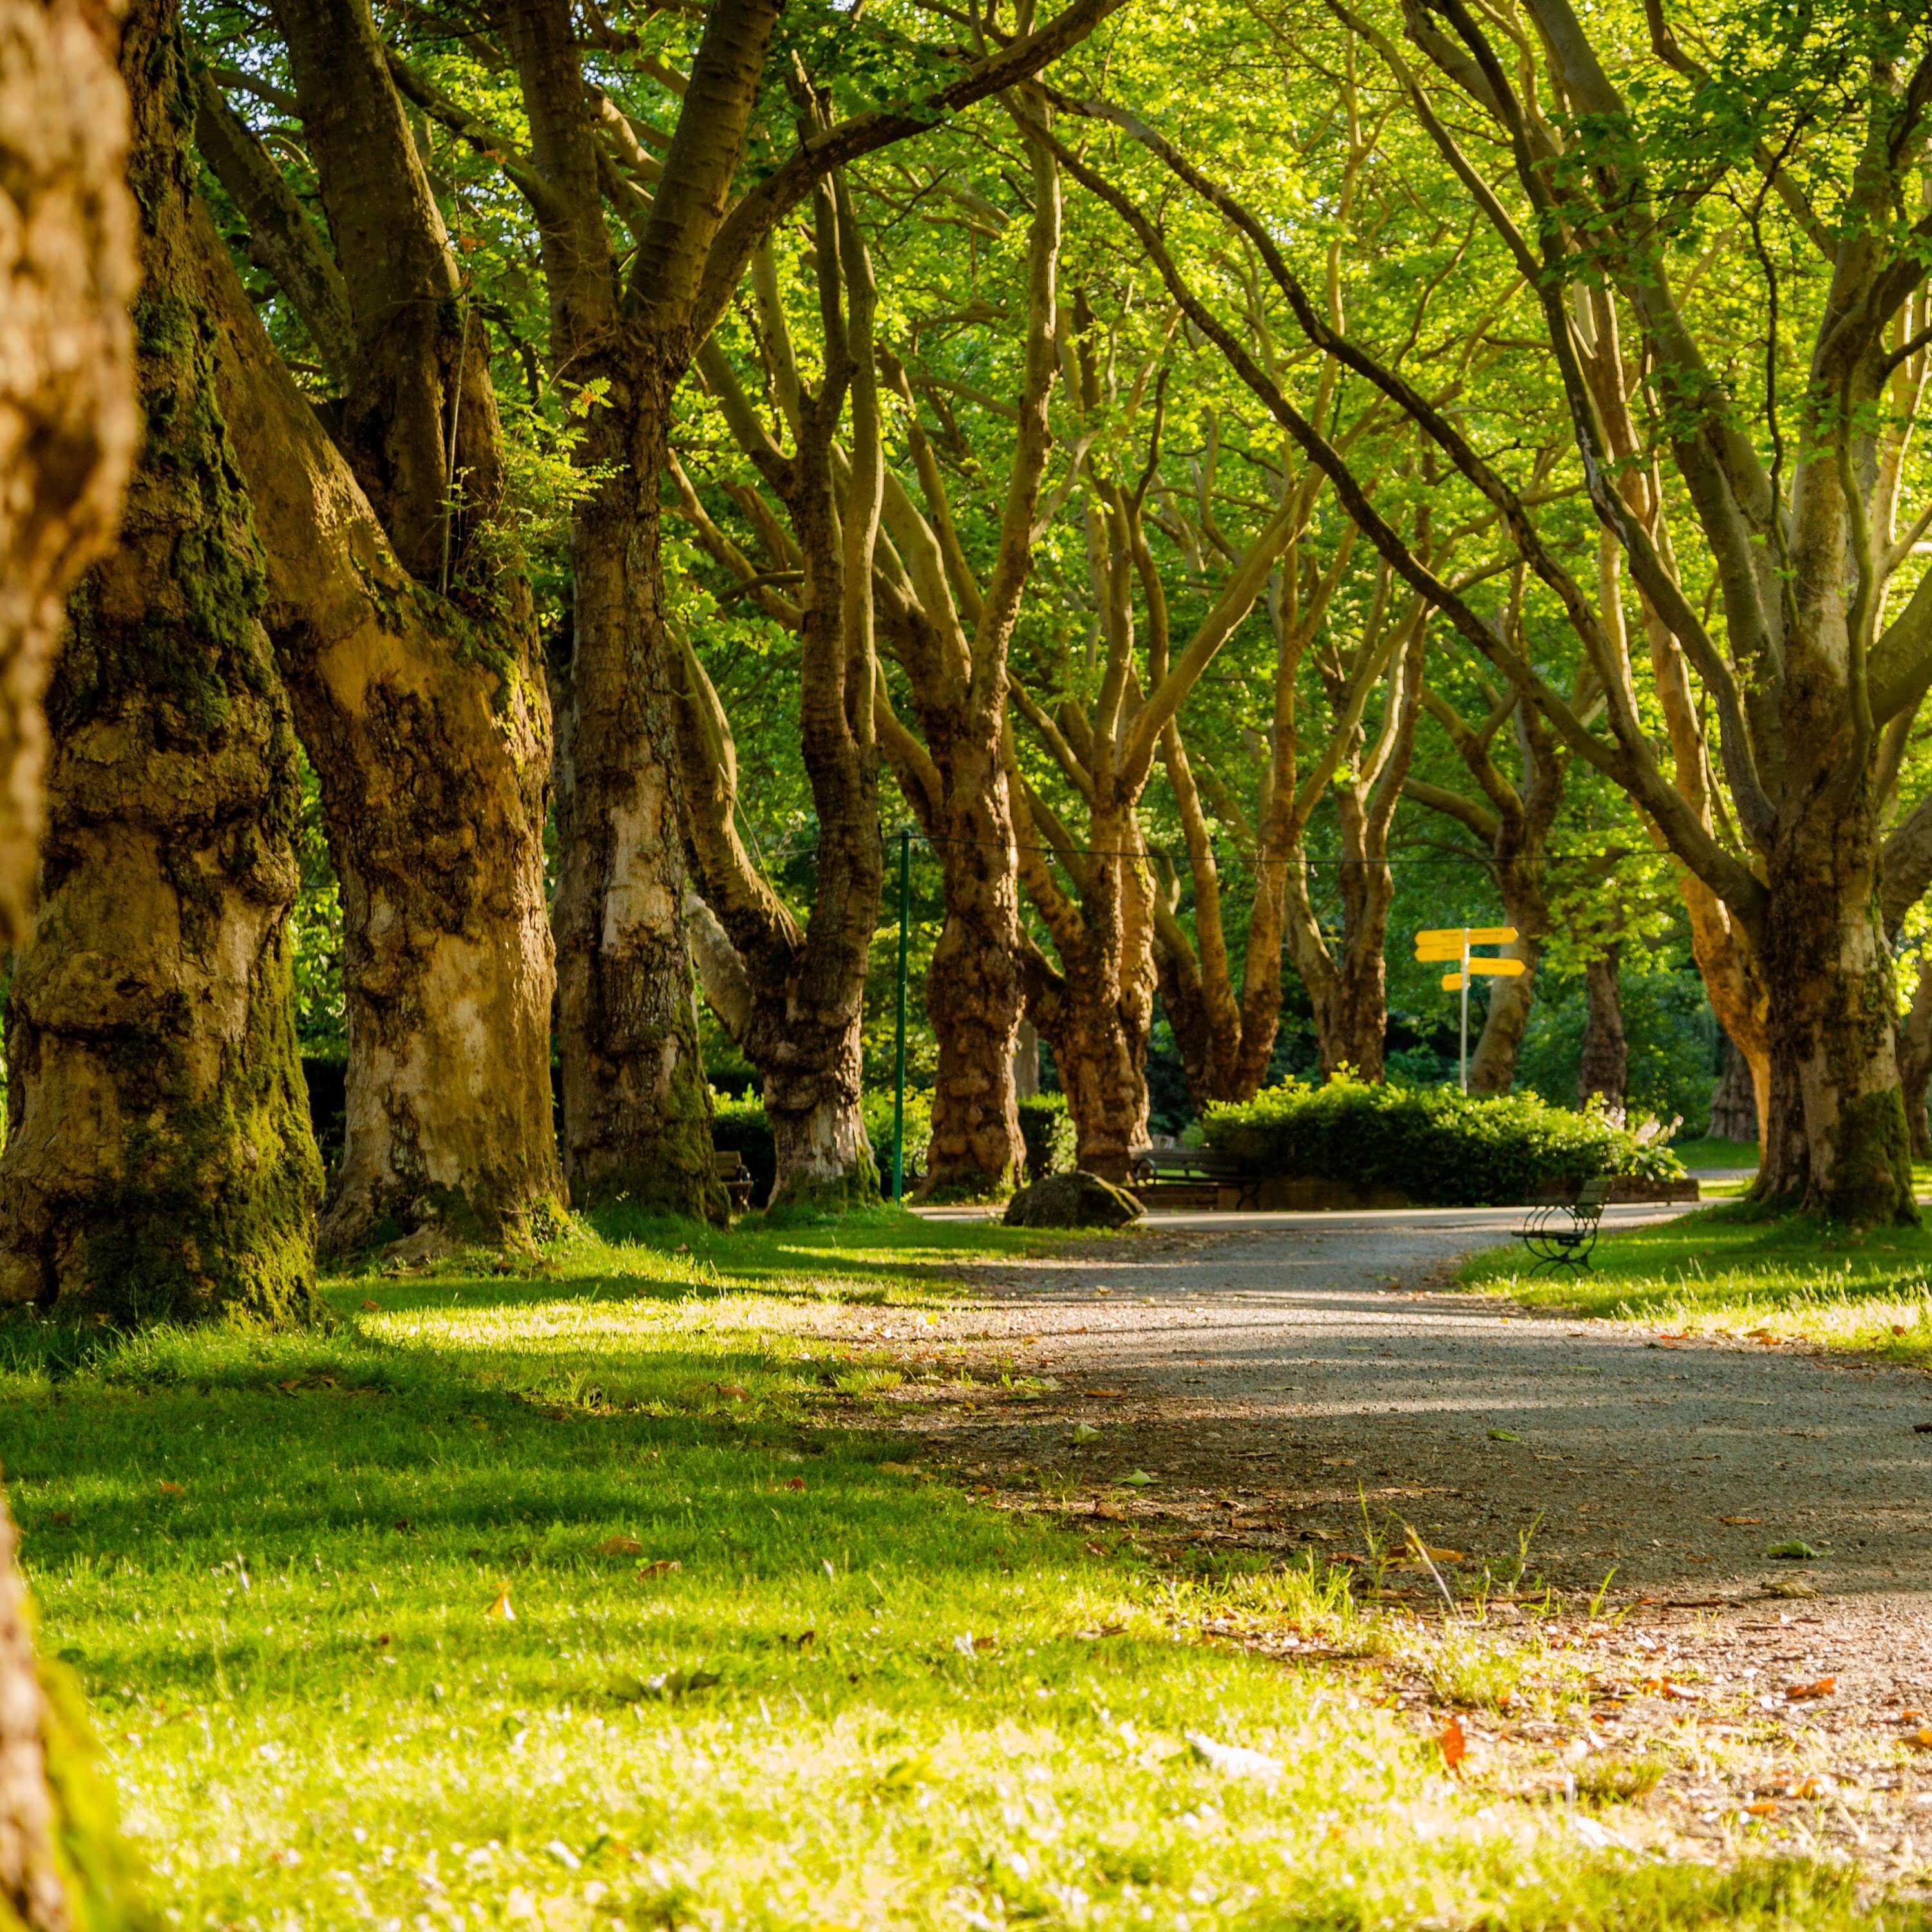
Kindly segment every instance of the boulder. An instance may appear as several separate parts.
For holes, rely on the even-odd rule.
[[[1118,1228],[1139,1219],[1144,1210],[1132,1195],[1088,1172],[1077,1171],[1044,1178],[1018,1192],[1011,1200],[1004,1217],[1005,1225],[1046,1228]]]

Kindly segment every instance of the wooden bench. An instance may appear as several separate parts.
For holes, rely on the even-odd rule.
[[[1553,1202],[1532,1209],[1521,1226],[1512,1232],[1537,1258],[1531,1272],[1565,1267],[1586,1269],[1590,1266],[1590,1256],[1599,1236],[1600,1216],[1614,1184],[1609,1175],[1596,1175],[1583,1182],[1574,1201]]]
[[[736,1150],[714,1149],[714,1168],[717,1178],[725,1187],[734,1213],[742,1213],[748,1208],[753,1181],[741,1153]]]
[[[1238,1210],[1255,1206],[1263,1176],[1251,1172],[1238,1156],[1211,1148],[1148,1148],[1136,1150],[1131,1157],[1131,1184],[1137,1191],[1148,1191],[1159,1185],[1172,1195],[1183,1190],[1210,1190],[1216,1198],[1222,1187],[1235,1190]],[[1216,1204],[1212,1198],[1204,1204]]]

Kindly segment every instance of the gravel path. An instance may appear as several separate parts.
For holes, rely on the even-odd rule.
[[[1873,1876],[1917,1887],[1932,1876],[1916,1842],[1932,1843],[1932,1748],[1911,1748],[1932,1718],[1932,1382],[1919,1374],[1786,1348],[1676,1339],[1651,1329],[1528,1312],[1496,1299],[1440,1292],[1454,1261],[1503,1240],[1520,1215],[1510,1210],[1418,1210],[1370,1215],[1162,1216],[1141,1239],[974,1277],[988,1292],[940,1313],[850,1309],[838,1324],[844,1337],[888,1348],[916,1372],[896,1400],[903,1423],[996,1505],[1059,1514],[1168,1548],[1369,1558],[1417,1530],[1465,1600],[1485,1562],[1506,1570],[1528,1538],[1523,1588],[1540,1579],[1570,1594],[1564,1634],[1598,1700],[1575,1738],[1551,1737],[1546,1756],[1679,1742],[1681,1763],[1654,1798],[1678,1840],[1757,1838],[1856,1856]],[[1432,1580],[1414,1564],[1376,1572],[1389,1594],[1427,1613],[1441,1604]],[[1536,1726],[1472,1716],[1516,1752]],[[1580,1612],[1612,1570],[1614,1622]],[[1796,1540],[1819,1552],[1811,1561],[1772,1558],[1771,1549]],[[1606,1227],[1673,1210],[1613,1209]]]

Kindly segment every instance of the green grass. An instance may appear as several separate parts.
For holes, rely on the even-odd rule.
[[[1720,1168],[1755,1171],[1759,1163],[1759,1150],[1755,1142],[1742,1142],[1703,1137],[1672,1142],[1671,1150],[1688,1169]]]
[[[1465,1284],[1529,1304],[1699,1333],[1790,1341],[1877,1354],[1916,1366],[1932,1367],[1932,1228],[1887,1228],[1860,1234],[1805,1219],[1760,1219],[1736,1207],[1722,1207],[1602,1238],[1587,1271],[1530,1276],[1521,1248],[1491,1250],[1466,1263],[1460,1276]]]
[[[1289,1665],[1199,1634],[1204,1621],[1352,1630],[1361,1616],[1316,1568],[1188,1582],[1119,1542],[1102,1552],[908,1471],[865,1393],[916,1369],[857,1357],[806,1332],[836,1300],[887,1303],[900,1330],[952,1292],[962,1257],[1038,1253],[1051,1244],[979,1226],[932,1226],[886,1210],[848,1222],[712,1234],[670,1226],[574,1240],[522,1274],[461,1265],[332,1282],[333,1330],[283,1338],[224,1330],[78,1340],[20,1326],[0,1330],[0,1443],[48,1645],[80,1675],[166,1922],[188,1928],[1054,1927],[1840,1927],[1864,1923],[1848,1877],[1787,1863],[1719,1871],[1592,1851],[1552,1814],[1446,1776],[1432,1742],[1383,1706],[1373,1666]],[[1228,1776],[1188,1748],[1190,1730],[1280,1760],[1271,1780]],[[1444,1652],[1445,1689],[1478,1701],[1492,1688],[1479,1658]]]

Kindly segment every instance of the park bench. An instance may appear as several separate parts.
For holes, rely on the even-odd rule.
[[[1131,1157],[1131,1184],[1137,1192],[1145,1194],[1159,1186],[1163,1199],[1173,1201],[1184,1191],[1208,1190],[1210,1197],[1204,1204],[1215,1205],[1222,1187],[1234,1189],[1239,1210],[1256,1206],[1262,1176],[1251,1171],[1238,1156],[1214,1149],[1149,1147],[1136,1150]]]
[[[736,1150],[715,1149],[714,1153],[714,1169],[717,1178],[726,1189],[734,1212],[742,1213],[748,1208],[753,1180],[740,1152]]]
[[[1532,1209],[1521,1226],[1512,1232],[1537,1258],[1531,1272],[1568,1266],[1584,1270],[1590,1266],[1590,1256],[1598,1239],[1601,1213],[1610,1197],[1612,1182],[1610,1176],[1599,1174],[1583,1181],[1574,1201],[1552,1202]]]

